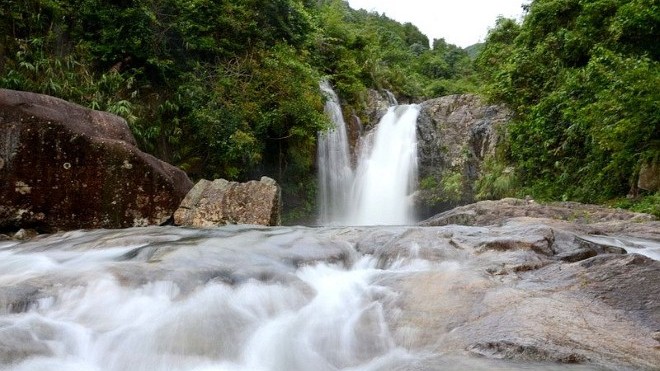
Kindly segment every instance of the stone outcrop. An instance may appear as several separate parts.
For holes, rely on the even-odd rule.
[[[476,226],[499,225],[512,218],[525,217],[530,218],[551,219],[575,223],[579,225],[584,225],[596,223],[606,223],[618,221],[636,223],[654,221],[655,219],[652,215],[632,212],[614,208],[570,202],[558,202],[543,204],[530,200],[506,198],[495,201],[483,201],[455,208],[432,217],[419,224],[426,226],[436,226],[454,224]],[[658,233],[660,238],[660,229]]]
[[[184,172],[139,150],[126,122],[122,118],[108,113],[92,110],[46,95],[0,89],[0,200],[0,230],[16,230],[20,228],[34,228],[43,232],[84,228],[118,228],[159,224],[170,218],[172,214],[192,185]]]
[[[452,205],[474,201],[473,185],[480,174],[481,164],[490,156],[494,154],[498,138],[498,128],[510,119],[510,112],[502,105],[487,105],[477,95],[466,94],[447,96],[426,101],[421,104],[417,133],[418,141],[419,175],[421,189],[417,196],[417,203],[421,208],[422,216],[429,216],[439,212],[443,205]]]
[[[211,227],[229,224],[253,224],[271,226],[279,225],[281,205],[280,196],[280,188],[272,178],[262,177],[260,181],[251,181],[244,183],[232,182],[222,179],[212,181],[204,180],[199,181],[187,195],[174,215],[174,221],[176,225],[195,227]]]
[[[386,113],[389,107],[396,104],[396,99],[392,95],[386,91],[380,91],[372,89],[367,89],[366,108],[365,112],[367,117],[367,122],[365,126],[369,128],[375,126]]]
[[[638,188],[648,191],[653,192],[660,190],[660,161],[650,161],[642,164],[640,168],[637,185]]]

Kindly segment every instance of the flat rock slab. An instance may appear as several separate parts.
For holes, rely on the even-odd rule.
[[[625,210],[572,202],[559,202],[544,204],[530,200],[510,198],[507,198],[495,201],[483,201],[459,207],[436,215],[420,223],[425,226],[437,226],[455,224],[476,226],[497,225],[505,222],[512,218],[540,218],[557,220],[580,225],[594,225],[598,223],[612,223],[625,222],[638,223],[656,220],[654,216],[647,214],[630,212]]]

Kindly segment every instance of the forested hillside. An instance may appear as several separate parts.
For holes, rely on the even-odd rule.
[[[529,194],[541,199],[601,202],[627,196],[645,196],[638,200],[637,209],[660,214],[660,196],[637,188],[639,172],[645,169],[657,174],[660,161],[660,64],[660,3],[656,0],[537,0],[532,2],[522,25],[507,19],[500,19],[490,34],[483,50],[477,59],[477,68],[491,99],[506,103],[517,114],[514,123],[508,127],[506,145],[502,147],[499,160],[491,164],[491,172],[482,182],[482,195],[494,197]],[[616,204],[624,206],[634,201],[620,201]]]
[[[316,132],[329,124],[323,114],[323,99],[317,85],[321,79],[329,79],[349,106],[360,114],[367,87],[389,89],[401,97],[417,100],[432,96],[464,91],[471,88],[454,81],[469,75],[472,67],[466,52],[439,39],[431,51],[427,37],[411,24],[401,24],[378,14],[352,10],[341,0],[147,0],[125,1],[91,0],[0,0],[0,87],[45,93],[101,110],[113,112],[127,119],[142,149],[182,168],[193,178],[225,178],[239,181],[263,175],[273,176],[283,185],[285,198],[302,212],[312,210],[315,190],[314,165]]]
[[[266,174],[282,183],[286,205],[298,215],[314,208],[316,132],[330,125],[323,114],[323,98],[318,87],[319,80],[329,79],[344,101],[347,110],[362,116],[367,88],[388,89],[404,100],[413,101],[454,93],[479,91],[493,101],[507,103],[515,113],[515,121],[503,135],[507,139],[479,185],[480,195],[485,198],[531,195],[538,198],[603,202],[633,194],[643,196],[637,208],[658,213],[659,195],[636,188],[636,179],[642,167],[660,163],[658,125],[660,73],[658,69],[660,11],[657,0],[533,0],[522,23],[500,18],[484,45],[464,50],[440,40],[430,41],[412,24],[401,24],[381,15],[351,9],[342,0],[0,0],[0,87],[45,93],[125,117],[143,150],[184,169],[192,178],[247,180]]]

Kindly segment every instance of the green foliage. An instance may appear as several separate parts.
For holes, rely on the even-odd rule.
[[[635,212],[645,213],[653,215],[660,219],[660,192],[656,192],[656,193],[636,198],[620,198],[608,201],[608,204],[613,207],[628,209]]]
[[[446,201],[459,201],[462,199],[463,177],[460,172],[451,172],[444,175],[441,180],[441,185],[444,196]]]
[[[361,10],[357,11],[349,8],[345,2],[338,0],[323,1],[318,11],[320,31],[314,41],[316,64],[323,73],[330,78],[340,95],[350,103],[355,104],[361,100],[367,87],[389,90],[397,96],[414,101],[446,94],[474,91],[476,84],[471,78],[473,74],[472,64],[467,52],[453,45],[448,44],[442,39],[433,41],[433,48],[429,48],[429,39],[411,24],[400,24],[382,15]]]
[[[441,40],[435,40],[431,49],[428,38],[411,24],[401,24],[382,15],[352,9],[342,0],[146,0],[124,1],[94,0],[0,0],[0,87],[46,93],[93,108],[117,114],[127,119],[141,149],[182,168],[194,178],[224,178],[242,180],[269,174],[282,184],[285,203],[295,208],[291,219],[299,219],[311,210],[315,199],[314,168],[316,133],[329,124],[323,114],[323,99],[318,87],[321,78],[330,79],[347,104],[346,111],[361,112],[367,88],[387,89],[403,99],[418,100],[433,96],[474,90],[476,85],[470,60],[466,52]]]
[[[641,162],[660,156],[660,137],[658,129],[660,103],[660,76],[657,35],[660,18],[657,1],[603,0],[592,1],[570,0],[534,0],[523,23],[519,25],[512,20],[500,19],[490,34],[482,52],[476,60],[478,73],[487,83],[486,91],[492,100],[506,102],[515,112],[515,121],[508,129],[506,155],[493,165],[483,180],[483,197],[498,197],[494,185],[504,169],[515,167],[515,186],[519,193],[530,194],[539,199],[556,199],[600,202],[624,195],[634,186]]]
[[[475,183],[476,193],[476,198],[480,200],[491,199],[500,199],[506,197],[520,196],[515,193],[516,183],[515,171],[513,167],[507,165],[502,161],[498,161],[495,159],[489,159],[484,163],[482,171],[484,175]]]
[[[463,174],[458,170],[449,170],[449,169],[440,174],[434,175],[430,175],[420,180],[419,188],[423,191],[423,197],[426,202],[437,205],[442,204],[456,204],[465,200],[465,180]]]

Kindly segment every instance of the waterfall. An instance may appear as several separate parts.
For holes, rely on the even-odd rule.
[[[323,226],[343,219],[348,212],[350,190],[353,180],[353,172],[350,162],[350,155],[346,124],[344,120],[338,98],[328,82],[323,81],[320,86],[321,90],[327,99],[324,110],[326,115],[330,118],[334,126],[326,131],[319,133],[317,158],[318,164],[319,188],[319,221]]]
[[[396,98],[393,93],[388,90],[385,90],[386,96],[387,94],[388,102],[389,106],[394,106],[398,105],[398,102]]]
[[[364,140],[352,191],[352,198],[355,208],[348,217],[349,225],[396,225],[409,224],[413,222],[412,206],[409,196],[413,189],[417,176],[416,122],[419,111],[418,105],[403,105],[390,107],[373,132],[369,133]]]
[[[395,105],[390,107],[375,129],[368,133],[360,142],[360,153],[355,172],[351,166],[347,132],[337,96],[327,82],[322,82],[321,89],[327,97],[325,112],[334,124],[333,128],[319,134],[318,150],[319,194],[319,222],[323,225],[396,225],[409,224],[414,221],[410,198],[417,176],[416,122],[419,111],[418,105],[396,105],[396,99],[389,92],[390,102]]]

